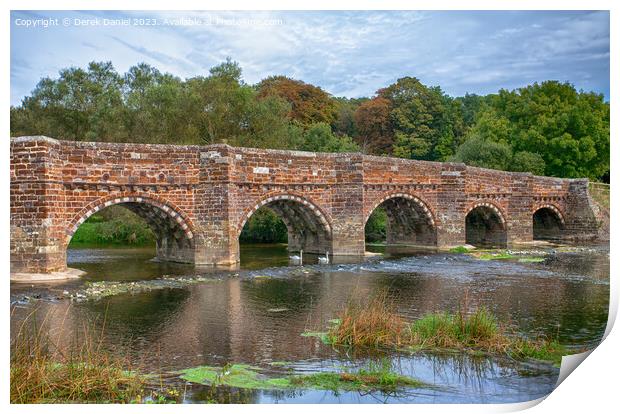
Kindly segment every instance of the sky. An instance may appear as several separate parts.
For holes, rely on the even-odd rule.
[[[11,11],[11,105],[17,105],[31,92],[42,77],[56,78],[61,69],[73,66],[84,67],[91,61],[110,61],[121,74],[136,63],[145,62],[182,78],[207,75],[209,68],[229,58],[240,63],[245,83],[253,84],[271,75],[283,75],[319,86],[335,96],[355,97],[372,96],[378,90],[405,76],[415,76],[428,86],[439,86],[451,96],[461,96],[467,93],[486,94],[548,80],[568,81],[580,89],[604,94],[606,101],[610,99],[610,32],[608,12],[575,11],[232,11],[143,11]]]

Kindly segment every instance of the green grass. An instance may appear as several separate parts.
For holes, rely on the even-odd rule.
[[[467,247],[462,246],[458,246],[453,248],[452,248],[448,251],[451,253],[468,253],[470,249],[465,248]]]
[[[105,222],[91,222],[87,221],[80,225],[71,240],[71,245],[120,245],[149,246],[155,244],[155,238],[151,230],[146,224],[127,222],[119,219]]]
[[[556,340],[551,340],[541,339],[537,341],[533,341],[525,339],[514,340],[513,345],[509,351],[510,356],[516,359],[532,359],[544,361],[551,361],[555,366],[559,366],[561,364],[562,356],[567,354],[566,348]]]
[[[155,244],[155,236],[146,221],[131,211],[119,205],[108,207],[92,215],[82,224],[78,228],[71,240],[71,245],[120,245],[149,246]]]
[[[268,364],[274,367],[287,367],[293,364],[292,362],[286,361],[273,361]]]
[[[493,314],[485,307],[478,308],[468,313],[461,311],[454,313],[440,312],[427,314],[410,324],[399,316],[383,294],[372,299],[358,302],[351,302],[338,314],[339,324],[330,324],[327,331],[317,336],[330,345],[358,349],[386,349],[390,350],[405,349],[414,350],[471,352],[510,356],[517,359],[525,359],[529,358],[558,363],[567,352],[566,348],[557,341],[542,337],[533,339],[523,338],[501,325]]]
[[[475,346],[486,341],[492,340],[497,337],[499,331],[499,327],[495,318],[486,308],[479,308],[476,312],[471,315],[440,313],[428,314],[414,322],[410,326],[410,330],[414,344],[445,348],[461,346]]]

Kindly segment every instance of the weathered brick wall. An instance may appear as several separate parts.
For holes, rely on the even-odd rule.
[[[335,255],[361,255],[364,251],[364,226],[371,213],[381,204],[388,212],[391,243],[422,244],[443,247],[464,244],[466,240],[465,216],[478,206],[499,218],[508,243],[532,240],[532,214],[541,207],[561,218],[564,239],[588,238],[597,233],[585,180],[568,180],[468,167],[462,164],[415,161],[357,154],[330,154],[237,148],[224,145],[198,146],[93,143],[59,141],[44,137],[22,137],[11,140],[11,272],[52,272],[66,268],[66,247],[76,229],[88,216],[112,204],[122,204],[145,218],[158,236],[158,257],[164,260],[192,262],[199,264],[233,264],[239,261],[238,237],[244,224],[258,208],[265,206],[279,213],[289,229],[289,249],[323,254],[326,250]]]

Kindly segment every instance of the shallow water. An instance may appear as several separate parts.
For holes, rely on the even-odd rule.
[[[315,391],[266,391],[217,389],[196,385],[186,385],[169,372],[201,365],[222,366],[228,362],[253,364],[279,373],[269,362],[288,361],[295,372],[335,370],[344,366],[362,366],[367,359],[348,355],[321,343],[318,339],[300,336],[305,330],[323,330],[350,297],[365,298],[386,289],[401,314],[410,321],[431,311],[452,311],[484,305],[491,308],[501,322],[513,326],[528,337],[543,334],[559,338],[560,342],[576,349],[593,347],[599,342],[606,325],[609,300],[609,251],[605,245],[569,253],[554,253],[541,263],[522,263],[515,261],[482,261],[463,254],[424,253],[369,258],[362,263],[318,265],[315,258],[308,257],[305,266],[288,266],[288,255],[284,245],[242,246],[241,269],[227,270],[153,262],[153,249],[71,249],[68,255],[69,266],[87,271],[83,280],[35,286],[11,284],[12,334],[28,313],[37,308],[37,319],[47,318],[47,329],[66,345],[75,334],[104,335],[106,347],[131,356],[132,360],[151,371],[164,374],[167,382],[184,390],[184,401],[329,403],[336,402],[376,403],[381,402],[511,402],[531,400],[547,394],[553,389],[559,370],[548,365],[518,363],[509,359],[437,354],[390,354],[395,369],[433,386],[393,394]],[[155,290],[137,294],[122,294],[95,301],[78,302],[56,298],[60,293],[77,289],[87,280],[135,281],[156,279],[166,275],[192,275],[203,274],[209,281],[181,288]]]

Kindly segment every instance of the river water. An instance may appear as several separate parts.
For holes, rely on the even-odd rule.
[[[290,266],[285,246],[242,246],[240,270],[224,270],[153,262],[154,249],[85,248],[68,250],[69,266],[87,271],[83,279],[51,284],[11,284],[12,335],[35,308],[34,318],[61,344],[68,345],[77,334],[101,337],[106,347],[129,357],[137,366],[160,375],[165,382],[182,389],[181,402],[316,403],[376,403],[380,402],[417,403],[488,403],[529,401],[551,393],[560,371],[547,364],[522,363],[507,358],[425,353],[388,355],[395,370],[433,386],[394,393],[371,393],[298,390],[294,392],[227,389],[188,384],[179,379],[176,371],[201,365],[222,366],[228,363],[246,363],[261,367],[275,375],[282,369],[271,364],[286,361],[286,371],[304,373],[361,366],[367,363],[368,357],[351,355],[323,344],[317,338],[300,336],[303,331],[324,329],[349,299],[369,297],[385,290],[403,317],[413,320],[428,312],[488,306],[501,322],[530,337],[542,334],[559,338],[560,342],[576,350],[594,347],[600,341],[606,326],[609,302],[609,251],[607,246],[574,247],[565,253],[555,249],[542,263],[525,263],[514,260],[482,261],[465,254],[433,253],[373,256],[360,263],[320,265],[311,256],[303,266]],[[84,281],[142,281],[177,275],[192,276],[197,274],[207,278],[205,282],[179,288],[161,289],[135,294],[121,294],[97,300],[76,301],[63,298],[66,293],[80,288]]]

